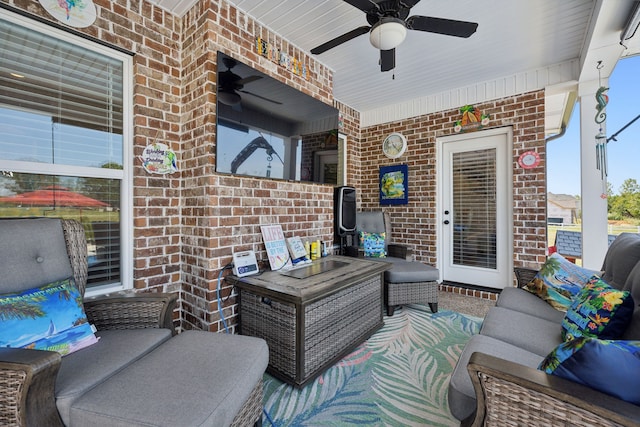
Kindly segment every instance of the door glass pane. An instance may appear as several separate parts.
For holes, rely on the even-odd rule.
[[[454,264],[492,269],[496,269],[496,214],[497,210],[496,201],[496,149],[491,149],[454,153],[452,161],[452,192],[454,223],[454,234],[452,247]]]

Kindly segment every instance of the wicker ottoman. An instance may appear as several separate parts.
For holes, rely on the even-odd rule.
[[[392,316],[396,307],[406,304],[428,304],[433,313],[437,312],[438,300],[438,278],[439,274],[438,270],[434,267],[418,262],[395,258],[387,258],[384,260],[393,264],[393,268],[384,272],[385,292],[385,305],[387,308],[387,315]]]

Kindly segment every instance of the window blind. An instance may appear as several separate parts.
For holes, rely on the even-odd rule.
[[[455,153],[452,160],[453,174],[454,238],[453,246],[454,264],[496,269],[496,263],[496,157],[496,149],[491,149]]]
[[[122,164],[123,90],[123,62],[19,26],[0,19],[0,120],[5,124],[0,142],[4,155],[13,160],[35,160],[41,162],[93,166],[97,164],[114,163]]]

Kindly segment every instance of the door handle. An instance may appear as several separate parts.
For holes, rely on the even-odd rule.
[[[442,222],[446,225],[448,225],[450,223],[449,220],[445,220]]]

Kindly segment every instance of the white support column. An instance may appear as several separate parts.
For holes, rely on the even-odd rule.
[[[601,124],[595,122],[597,111],[595,107],[597,103],[595,95],[600,85],[607,86],[608,80],[603,79],[602,82],[592,81],[580,83],[579,87],[580,109],[580,135],[582,226],[582,262],[584,267],[596,270],[601,268],[608,245],[607,199],[602,197],[603,190],[606,193],[606,185],[603,189],[603,182],[601,178],[601,171],[597,169],[596,150],[596,135],[602,130],[606,135],[606,121]]]

